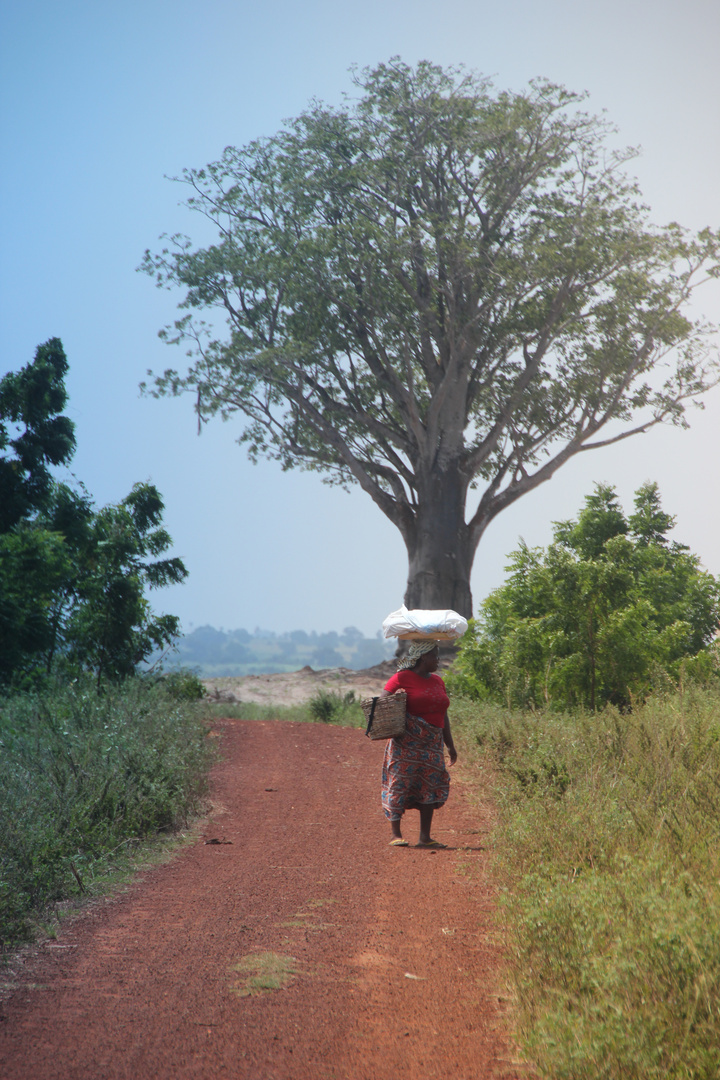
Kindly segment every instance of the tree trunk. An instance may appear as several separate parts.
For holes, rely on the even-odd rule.
[[[470,577],[474,553],[465,521],[466,482],[457,469],[441,472],[435,470],[418,491],[418,505],[413,529],[405,536],[409,562],[408,581],[404,601],[408,609],[452,609],[467,618],[473,616]]]

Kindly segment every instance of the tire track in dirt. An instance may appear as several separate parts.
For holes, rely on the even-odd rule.
[[[142,874],[127,890],[79,918],[48,948],[2,1006],[0,1071],[6,1080],[303,1080],[377,1080],[388,1075],[400,1080],[519,1078],[528,1070],[513,1063],[501,1005],[502,992],[484,847],[490,824],[488,813],[468,803],[456,770],[448,805],[436,815],[435,835],[449,845],[448,851],[390,848],[378,792],[383,744],[369,742],[359,730],[307,724],[226,720],[215,724],[223,737],[223,759],[212,772],[213,812],[203,827],[206,835],[167,864]],[[284,989],[243,997],[247,976],[237,965],[261,952],[293,957],[294,974]],[[406,817],[405,836],[416,841],[418,814]],[[207,845],[206,838],[232,842]]]

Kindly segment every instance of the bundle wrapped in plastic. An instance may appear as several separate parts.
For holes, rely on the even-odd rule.
[[[408,610],[404,605],[399,609],[391,613],[383,622],[383,633],[385,638],[396,637],[403,640],[455,640],[463,635],[468,627],[467,620],[453,610],[424,610],[418,609]]]

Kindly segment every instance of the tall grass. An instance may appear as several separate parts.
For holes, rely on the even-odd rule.
[[[337,726],[365,727],[366,721],[359,702],[352,691],[344,695],[321,688],[313,698],[301,703],[280,706],[247,702],[224,703],[211,700],[204,701],[204,709],[207,715],[237,719],[266,721],[279,720],[302,723],[324,723]]]
[[[201,706],[176,700],[162,685],[151,686],[147,680],[132,679],[99,695],[91,682],[82,682],[37,694],[25,694],[0,701],[0,944],[3,948],[31,937],[35,915],[51,904],[91,891],[110,863],[128,843],[175,827],[196,811],[203,793],[210,751]]]
[[[519,1032],[526,1051],[542,1075],[558,1080],[718,1080],[720,1069],[720,693],[696,688],[656,698],[622,716],[611,708],[598,715],[564,716],[508,711],[466,702],[453,709],[455,725],[493,771],[500,818],[496,839],[496,866],[504,887],[504,909],[517,999]]]

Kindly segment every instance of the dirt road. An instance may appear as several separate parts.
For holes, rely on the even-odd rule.
[[[505,1035],[497,949],[491,918],[493,898],[486,879],[487,816],[464,799],[462,778],[454,780],[448,806],[436,815],[435,835],[449,846],[443,851],[391,847],[379,800],[379,775],[383,744],[367,741],[361,730],[315,725],[227,720],[217,723],[225,755],[213,772],[214,809],[201,838],[169,863],[144,873],[124,892],[75,921],[56,942],[46,944],[32,971],[0,1008],[0,1073],[5,1080],[338,1080],[447,1080],[522,1077]],[[407,814],[405,835],[416,841],[418,814]]]

